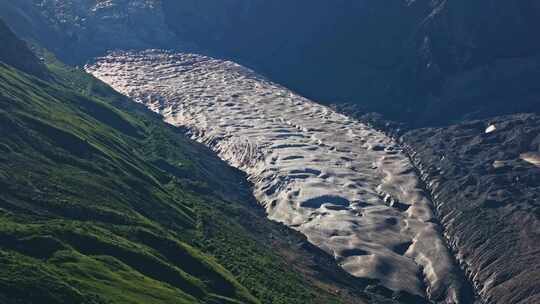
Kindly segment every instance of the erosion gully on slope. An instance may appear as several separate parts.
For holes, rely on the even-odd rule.
[[[197,55],[150,50],[142,52],[115,52],[86,67],[87,71],[119,91],[162,115],[168,123],[187,128],[194,139],[207,145],[232,165],[246,172],[253,185],[256,198],[266,208],[269,218],[293,227],[306,235],[309,241],[331,254],[345,270],[356,276],[377,279],[388,288],[425,297],[435,302],[452,303],[466,303],[471,300],[465,280],[446,246],[431,208],[431,203],[422,188],[411,162],[393,139],[361,123],[321,105],[311,102],[235,63]]]

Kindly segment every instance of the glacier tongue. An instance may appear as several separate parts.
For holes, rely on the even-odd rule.
[[[161,114],[168,123],[188,128],[193,138],[209,146],[232,165],[246,172],[254,186],[255,197],[266,208],[269,218],[279,221],[300,231],[313,243],[335,257],[344,269],[355,276],[377,279],[388,288],[428,297],[437,302],[458,303],[462,281],[436,224],[429,199],[424,194],[411,164],[396,142],[382,133],[323,106],[307,100],[235,63],[193,54],[178,54],[154,50],[142,52],[117,52],[98,59],[96,63],[86,67],[88,71],[117,90]]]

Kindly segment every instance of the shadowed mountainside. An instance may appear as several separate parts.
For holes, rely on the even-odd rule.
[[[35,41],[72,63],[82,63],[108,49],[121,48],[127,49],[162,48],[181,49],[193,45],[214,55],[233,59],[249,66],[309,98],[326,103],[348,102],[358,104],[367,111],[381,112],[389,118],[408,122],[417,126],[442,124],[466,118],[480,118],[509,113],[538,111],[540,63],[540,43],[536,36],[536,29],[540,27],[540,6],[533,0],[504,1],[498,0],[488,2],[457,0],[452,1],[394,0],[383,2],[373,0],[301,1],[227,1],[121,0],[98,2],[94,0],[46,1],[23,0],[15,1],[1,0],[1,13],[21,36]]]

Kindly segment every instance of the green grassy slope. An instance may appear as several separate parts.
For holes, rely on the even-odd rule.
[[[73,303],[106,303],[110,301],[121,303],[161,303],[171,301],[190,303],[215,299],[233,304],[235,300],[252,303],[258,302],[234,277],[214,260],[188,245],[181,239],[190,240],[189,234],[195,234],[198,220],[194,211],[196,195],[183,192],[182,180],[172,177],[151,164],[152,153],[162,132],[159,128],[150,127],[101,102],[35,79],[2,65],[0,69],[0,128],[1,132],[0,193],[1,218],[0,233],[2,273],[1,293],[8,298],[40,299],[41,303],[56,303],[65,296]],[[189,159],[178,159],[176,163],[190,165]],[[29,286],[36,287],[31,294],[27,293]]]
[[[66,67],[49,56],[50,80],[43,81],[0,62],[0,303],[284,303],[363,303],[368,299],[385,299],[362,291],[367,285],[346,275],[315,249],[308,246],[304,239],[281,225],[269,221],[250,202],[249,188],[240,173],[224,164],[205,148],[185,138],[178,130],[163,123],[160,118],[115,92],[107,86],[79,70]]]

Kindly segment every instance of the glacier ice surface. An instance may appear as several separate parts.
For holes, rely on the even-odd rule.
[[[99,59],[93,64],[86,67],[87,71],[122,93],[162,115],[165,121],[173,125],[186,127],[193,139],[205,144],[230,164],[246,172],[254,187],[254,195],[265,208],[269,218],[283,223],[305,234],[309,241],[334,256],[343,269],[356,276],[377,279],[386,287],[452,303],[459,297],[462,281],[456,277],[456,268],[435,220],[430,201],[423,191],[409,159],[396,142],[384,134],[350,118],[300,96],[235,63],[194,54],[150,50],[141,52],[115,52]]]

